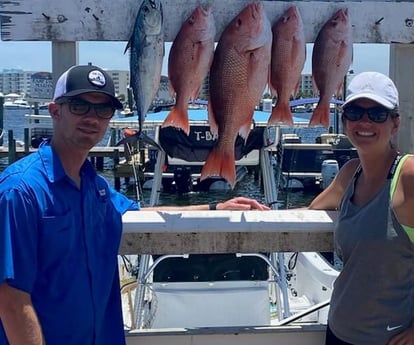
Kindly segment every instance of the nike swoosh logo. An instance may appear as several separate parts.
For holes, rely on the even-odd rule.
[[[404,325],[392,326],[392,327],[388,325],[387,326],[386,330],[388,331],[392,331],[402,327]]]

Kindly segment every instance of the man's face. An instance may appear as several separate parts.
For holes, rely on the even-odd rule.
[[[74,148],[89,150],[93,147],[104,137],[110,120],[114,113],[114,109],[110,97],[106,95],[98,93],[87,93],[74,97],[66,98],[50,105],[49,109],[54,121],[54,142],[65,142]]]

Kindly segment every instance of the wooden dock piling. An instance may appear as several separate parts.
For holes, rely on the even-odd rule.
[[[4,98],[2,94],[0,92],[0,146],[4,145],[3,144],[3,137],[4,131],[3,133],[4,127]]]
[[[103,171],[105,158],[112,159],[113,163],[115,186],[116,190],[120,190],[120,177],[128,178],[125,176],[120,176],[116,172],[116,168],[119,164],[120,160],[120,156],[124,154],[124,146],[117,147],[113,146],[96,146],[89,151],[89,158],[91,162],[96,168],[99,171]],[[24,128],[24,142],[23,146],[18,146],[14,137],[13,130],[8,130],[8,145],[6,148],[0,145],[0,158],[8,158],[8,164],[11,164],[17,160],[29,154],[37,151],[37,148],[31,147],[29,132],[29,128]],[[115,137],[116,132],[112,130],[110,143],[115,143],[116,138]]]
[[[8,163],[11,164],[17,160],[16,149],[16,142],[13,136],[13,130],[8,130],[8,149],[9,147],[8,154]]]

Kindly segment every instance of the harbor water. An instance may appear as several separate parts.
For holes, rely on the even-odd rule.
[[[159,205],[178,205],[199,204],[211,202],[217,202],[238,196],[243,196],[253,198],[258,200],[264,203],[264,196],[259,181],[251,174],[247,174],[241,182],[237,184],[234,190],[224,191],[196,192],[182,195],[163,193],[160,196]],[[7,148],[7,134],[8,130],[13,130],[14,139],[24,141],[24,128],[27,127],[25,116],[32,110],[26,109],[12,110],[4,109],[4,120],[5,140],[4,144]],[[316,196],[315,192],[291,191],[286,192],[282,191],[278,193],[278,204],[281,209],[306,206]],[[318,127],[314,128],[304,127],[286,130],[292,131],[302,138],[302,142],[314,142],[315,138],[322,133],[326,132],[326,129]],[[136,192],[138,191],[132,180],[129,184],[124,182],[121,185],[121,192],[134,199],[137,199],[137,193],[140,193],[139,198],[144,205],[148,205],[149,201],[150,191]],[[100,173],[107,178],[111,185],[114,185],[113,170],[113,161],[107,158],[104,163],[104,171]],[[7,166],[8,162],[7,158],[0,160],[0,172],[4,170]],[[105,146],[109,139],[109,131],[99,145]],[[39,114],[47,114],[47,110],[41,110]],[[309,116],[308,113],[302,116]]]

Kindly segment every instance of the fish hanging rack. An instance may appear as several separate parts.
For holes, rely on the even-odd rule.
[[[86,6],[83,0],[66,1],[58,2],[51,8],[49,0],[23,0],[19,1],[3,1],[0,6],[1,24],[1,40],[22,41],[127,41],[130,36],[141,1],[131,0],[124,0],[123,5],[119,6],[118,2],[110,0],[90,0]],[[289,6],[293,5],[297,6],[301,14],[306,32],[306,43],[313,43],[321,27],[332,14],[340,8],[347,8],[352,22],[354,43],[414,43],[414,3],[401,1],[347,1],[343,2],[333,1],[262,1],[269,19],[273,24]],[[216,42],[225,27],[240,10],[251,1],[237,0],[211,0],[207,1],[191,0],[163,0],[165,42],[173,41],[182,23],[197,5],[212,6],[217,28]]]

